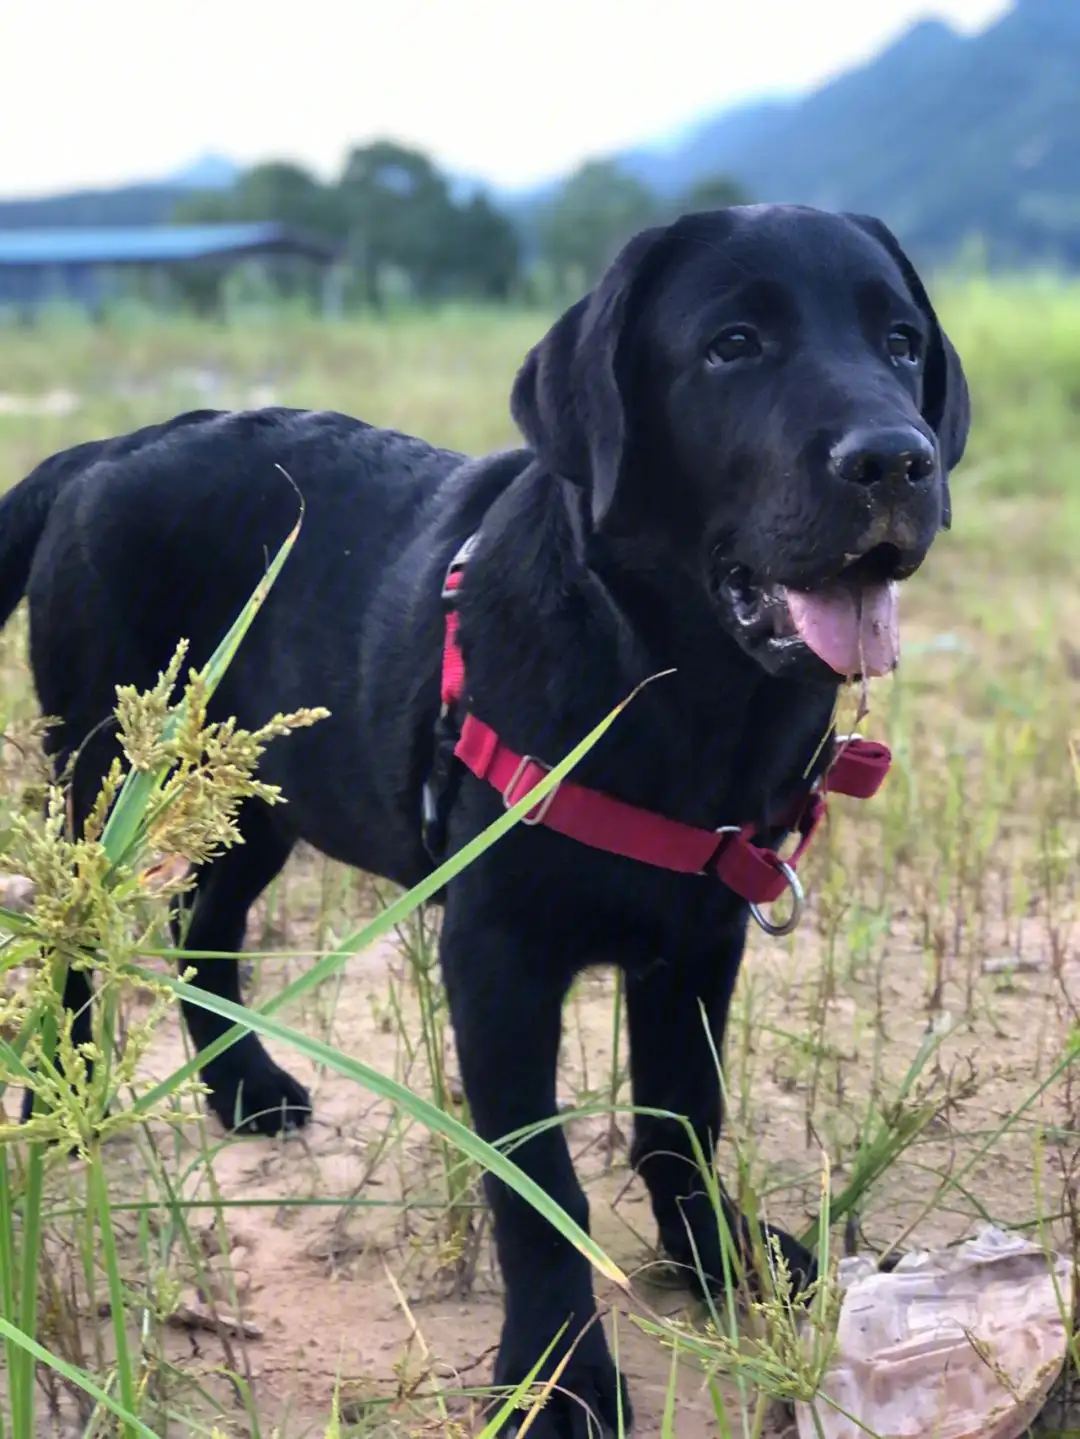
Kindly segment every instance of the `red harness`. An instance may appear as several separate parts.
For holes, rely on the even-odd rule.
[[[796,798],[788,813],[779,817],[777,827],[799,834],[796,850],[785,859],[755,840],[756,825],[727,826],[714,830],[690,826],[564,779],[521,823],[544,826],[590,847],[676,873],[713,875],[751,904],[757,921],[771,934],[789,933],[801,915],[804,897],[795,870],[826,813],[826,790],[863,800],[872,797],[880,787],[892,762],[887,746],[855,736],[836,740],[837,752],[825,776]],[[532,755],[519,755],[503,743],[493,728],[467,712],[452,753],[475,775],[498,790],[507,809],[522,800],[551,768]],[[444,716],[465,697],[465,668],[458,637],[459,621],[456,599],[476,537],[462,546],[448,568],[442,594],[446,614],[441,693]],[[768,922],[757,908],[781,897],[789,889],[795,905],[790,919],[776,926]]]

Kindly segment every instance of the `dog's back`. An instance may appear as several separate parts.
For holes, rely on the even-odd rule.
[[[70,483],[100,461],[131,455],[184,427],[215,418],[216,411],[194,411],[117,437],[83,443],[48,457],[0,499],[0,626],[6,624],[26,590],[38,545],[56,500]]]
[[[25,592],[29,599],[32,670],[42,710],[63,720],[50,745],[66,754],[112,711],[116,684],[151,685],[183,636],[190,642],[190,663],[204,663],[252,592],[303,511],[301,536],[265,608],[274,612],[272,626],[260,615],[221,699],[245,723],[260,723],[278,709],[316,703],[342,704],[349,663],[342,656],[388,561],[411,537],[440,482],[464,457],[338,414],[274,408],[242,413],[199,411],[110,440],[87,443],[48,458],[0,501],[0,621],[6,621]],[[321,673],[328,695],[304,692]],[[273,630],[273,647],[259,641]]]

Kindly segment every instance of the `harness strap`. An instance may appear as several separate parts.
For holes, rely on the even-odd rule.
[[[444,713],[463,696],[465,684],[465,669],[458,638],[459,616],[454,599],[463,578],[465,567],[477,543],[475,534],[458,550],[447,571],[441,595],[445,616],[445,625],[441,685],[441,701]]]
[[[727,826],[715,831],[688,825],[564,779],[521,823],[546,827],[589,847],[677,873],[713,875],[755,908],[755,917],[772,933],[786,933],[788,926],[769,926],[757,912],[757,906],[774,902],[790,888],[800,911],[802,894],[794,872],[826,813],[827,791],[865,800],[877,793],[891,765],[891,755],[887,746],[855,736],[838,739],[835,757],[823,780],[796,798],[787,814],[778,819],[775,827],[799,834],[795,850],[785,859],[756,840],[756,825]],[[506,746],[491,727],[471,713],[466,713],[452,754],[476,776],[498,790],[507,809],[524,799],[551,768],[533,755],[520,755]],[[476,536],[460,549],[448,569],[442,595],[446,615],[441,692],[443,720],[465,696],[465,668],[459,642],[456,598]]]
[[[742,897],[755,904],[770,903],[781,897],[789,885],[781,864],[795,870],[826,813],[825,795],[815,788],[796,800],[790,812],[778,820],[776,828],[797,830],[799,838],[795,851],[783,861],[775,851],[755,842],[755,825],[735,826],[714,831],[685,824],[565,779],[520,822],[549,828],[590,847],[681,874],[714,874]],[[499,791],[507,809],[524,799],[551,768],[532,755],[519,755],[502,742],[494,730],[471,713],[466,715],[454,754],[472,773]],[[880,786],[889,767],[890,755],[885,746],[858,739],[846,740],[827,778],[830,792],[868,799]]]

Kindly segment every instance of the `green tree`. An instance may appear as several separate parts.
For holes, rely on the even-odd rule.
[[[564,291],[592,284],[630,236],[660,218],[661,208],[650,190],[612,161],[589,161],[567,180],[540,223],[540,248]]]
[[[520,267],[519,236],[512,222],[484,194],[475,194],[456,204],[447,179],[426,155],[385,140],[352,149],[338,184],[325,185],[301,166],[274,160],[247,170],[229,192],[204,192],[185,199],[176,209],[175,220],[191,223],[274,221],[342,245],[347,251],[366,303],[381,305],[391,271],[403,275],[414,298],[433,300],[460,293],[487,299],[506,300],[514,288]],[[176,275],[177,285],[189,303],[209,312],[219,306],[224,267],[207,264],[196,274]],[[279,294],[304,293],[313,288],[311,267],[284,258],[266,262],[265,270]]]
[[[520,264],[520,241],[514,225],[484,194],[477,194],[456,209],[446,258],[454,288],[477,298],[504,301],[510,297],[518,276]]]
[[[699,179],[684,192],[677,202],[676,213],[681,214],[711,210],[750,203],[748,194],[739,182],[725,175],[715,175]]]
[[[274,161],[254,166],[241,177],[235,189],[237,218],[250,221],[271,220],[331,240],[344,238],[345,222],[340,198],[336,188],[325,185],[306,169],[293,163]]]
[[[372,306],[381,304],[384,270],[393,265],[407,274],[417,294],[424,296],[436,292],[445,271],[446,237],[453,223],[454,211],[447,182],[427,156],[389,141],[378,141],[351,151],[338,187],[348,238],[350,255],[363,279],[365,297]]]
[[[343,239],[345,227],[338,193],[304,168],[290,162],[270,161],[248,169],[230,190],[198,192],[178,203],[172,219],[181,223],[242,223],[270,221],[332,241]],[[209,261],[196,266],[171,267],[173,288],[197,311],[208,314],[220,311],[223,302],[222,289],[229,266]],[[315,302],[318,291],[318,276],[310,264],[288,256],[262,260],[263,269],[274,288],[280,295],[303,295]]]
[[[248,169],[228,191],[197,192],[179,203],[173,215],[175,221],[188,223],[243,222],[272,221],[328,239],[343,238],[345,227],[340,198],[335,188],[326,186],[305,168],[288,162],[270,161]]]

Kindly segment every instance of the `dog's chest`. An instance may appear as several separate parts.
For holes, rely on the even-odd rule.
[[[535,925],[551,927],[553,938],[571,936],[589,952],[614,955],[632,967],[635,957],[682,951],[708,953],[742,924],[745,903],[709,871],[707,857],[701,873],[689,873],[598,849],[540,825],[511,830],[491,855],[493,889],[500,892],[500,903]],[[578,772],[584,782],[641,809],[640,819],[652,813],[715,835],[718,852],[725,828],[761,824],[806,787],[805,773],[815,752],[815,721],[793,728],[791,711],[771,724],[759,713],[753,726],[676,725],[669,734],[640,714],[602,758],[588,757]],[[476,821],[490,820],[490,801]]]
[[[798,791],[807,787],[809,774],[820,757],[832,714],[829,698],[764,688],[748,696],[720,686],[713,690],[689,687],[627,711],[612,732],[613,741],[604,759],[602,781],[617,786],[627,798],[687,824],[714,829],[730,825],[764,824],[787,806]]]

